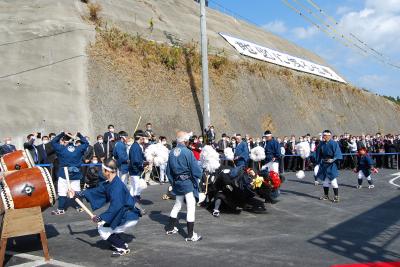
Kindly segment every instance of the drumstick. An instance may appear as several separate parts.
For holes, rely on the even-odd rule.
[[[72,191],[72,188],[71,187],[69,174],[68,167],[64,167],[64,171],[67,184],[67,187],[69,191]]]
[[[89,218],[93,218],[95,216],[83,203],[79,198],[75,198],[75,200],[80,207],[91,217]]]
[[[92,218],[95,216],[82,202],[79,198],[75,198],[75,200],[80,207]],[[71,188],[69,176],[68,169],[67,167],[64,167],[65,176],[67,181],[68,190],[72,191]]]
[[[136,132],[139,126],[142,116],[140,116],[138,120],[137,124],[135,128],[134,133]]]
[[[69,176],[68,167],[64,167],[64,171],[67,184],[68,190],[71,190],[70,180]]]

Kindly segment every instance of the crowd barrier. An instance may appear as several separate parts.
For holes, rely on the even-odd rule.
[[[395,156],[395,160],[394,161],[396,164],[396,169],[399,170],[399,166],[398,161],[400,152],[395,152],[393,153],[368,153],[368,155],[373,156]],[[301,157],[301,156],[296,154],[294,155],[283,155],[281,158],[281,165],[284,161],[284,158],[289,157]],[[357,156],[357,153],[342,153],[343,156]],[[285,171],[284,168],[284,163],[282,167],[283,172]]]
[[[396,168],[398,170],[399,170],[399,166],[398,161],[400,153],[400,152],[397,152],[393,153],[368,153],[368,155],[373,156],[395,156]],[[284,159],[287,157],[300,157],[302,156],[296,154],[294,155],[283,155],[281,158],[281,163],[280,161],[282,171],[285,172],[284,167]],[[95,164],[91,163],[87,164],[81,164],[81,166],[86,166],[90,167],[95,166],[100,166],[103,164],[99,163]],[[44,167],[48,167],[52,168],[53,166],[53,164],[36,164],[36,166]],[[354,153],[344,153],[341,155],[346,156],[355,156],[358,154]],[[227,160],[226,158],[222,157],[221,160]]]

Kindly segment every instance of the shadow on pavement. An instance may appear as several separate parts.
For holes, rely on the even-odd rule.
[[[7,246],[6,250],[12,251],[13,254],[26,253],[30,253],[36,251],[42,251],[42,246],[39,234],[33,234],[35,235],[30,235],[12,238],[8,238]],[[56,228],[52,225],[46,223],[45,228],[46,234],[48,239],[54,238],[59,235],[59,233]],[[4,261],[5,266],[14,256],[6,254]],[[18,259],[18,264],[20,264],[21,259]]]
[[[295,195],[297,196],[301,196],[305,197],[319,200],[319,197],[308,194],[295,191],[292,190],[282,189],[280,191],[282,195],[289,194]]]
[[[399,210],[400,202],[400,196],[397,196],[384,203],[379,205],[328,230],[307,241],[310,243],[358,262],[389,261],[397,261],[400,257],[400,253],[390,249],[390,245],[399,240],[400,234],[400,214]]]

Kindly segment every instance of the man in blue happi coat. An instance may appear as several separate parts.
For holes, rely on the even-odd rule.
[[[197,241],[201,239],[201,236],[194,232],[195,210],[197,200],[198,202],[199,188],[199,183],[202,176],[202,170],[199,166],[192,152],[187,147],[189,140],[191,134],[181,131],[177,132],[177,145],[170,153],[166,173],[169,181],[172,186],[172,191],[176,196],[176,201],[170,214],[170,218],[169,223],[166,227],[166,234],[170,235],[178,232],[177,223],[177,217],[185,199],[187,208],[187,219],[188,237],[184,240],[189,241]]]
[[[136,202],[136,206],[141,212],[143,216],[147,212],[139,203],[141,199],[141,193],[143,189],[141,185],[141,181],[144,170],[145,161],[144,152],[144,132],[141,130],[137,130],[134,135],[135,142],[131,146],[129,150],[129,170],[130,190],[130,194],[135,198]]]
[[[265,137],[264,148],[266,157],[265,160],[266,164],[264,169],[268,169],[269,172],[273,172],[279,175],[279,164],[281,156],[281,147],[278,141],[277,142],[275,138],[273,138],[271,131],[267,130],[266,132],[265,130],[263,137]]]
[[[74,197],[85,198],[90,204],[94,211],[102,207],[108,202],[110,203],[107,210],[98,215],[93,215],[92,220],[93,222],[98,224],[98,231],[102,239],[108,241],[114,251],[111,257],[116,257],[128,254],[130,250],[127,243],[119,236],[119,234],[136,225],[141,215],[139,210],[135,208],[135,200],[130,194],[126,186],[117,175],[117,164],[115,160],[111,159],[107,159],[102,166],[102,171],[106,181],[100,183],[97,187],[78,192],[71,190],[69,192],[69,197],[73,198]]]
[[[127,139],[128,135],[125,131],[121,131],[117,134],[120,139],[120,140],[116,142],[113,151],[113,156],[117,163],[118,171],[118,175],[122,181],[125,185],[128,181],[129,174],[128,171],[128,163],[129,157],[128,159],[127,144]]]
[[[89,145],[88,141],[83,135],[78,132],[73,139],[72,134],[67,134],[62,132],[54,138],[51,142],[51,144],[55,152],[56,152],[59,164],[59,168],[57,173],[58,179],[57,187],[58,193],[58,209],[52,212],[53,215],[60,215],[65,214],[65,210],[67,202],[67,194],[69,185],[74,191],[80,191],[80,182],[82,178],[82,174],[80,170],[82,162],[82,158],[87,149]],[[69,177],[70,181],[70,185],[67,184],[65,173],[65,169],[66,167]],[[75,137],[79,137],[80,141],[80,145],[74,144]],[[76,204],[75,206],[79,212],[81,210]]]
[[[238,145],[237,146],[234,153],[234,159],[236,167],[246,168],[248,166],[249,158],[249,149],[247,144],[240,134],[236,134],[236,141]]]
[[[337,177],[339,176],[338,165],[339,167],[339,161],[343,159],[342,153],[340,149],[339,144],[331,139],[331,133],[328,129],[323,132],[323,140],[317,148],[316,153],[316,162],[319,167],[316,177],[322,181],[323,185],[324,195],[319,199],[324,200],[329,200],[329,186],[331,185],[334,191],[334,195],[333,202],[339,202],[338,187]]]

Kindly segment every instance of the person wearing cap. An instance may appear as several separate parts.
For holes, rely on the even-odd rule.
[[[118,176],[122,181],[123,183],[127,184],[129,175],[128,168],[128,161],[127,144],[127,140],[128,134],[124,131],[120,131],[118,134],[119,140],[115,144],[113,151],[113,156],[117,163],[118,171]]]
[[[137,223],[141,215],[139,210],[135,206],[135,200],[130,194],[127,188],[117,174],[118,167],[116,161],[112,159],[107,159],[102,165],[102,173],[106,180],[100,183],[97,187],[78,192],[74,190],[69,190],[68,194],[70,198],[78,197],[81,198],[85,198],[90,204],[93,211],[100,209],[102,207],[108,202],[110,203],[107,209],[99,215],[95,215],[92,217],[92,221],[98,224],[98,231],[101,238],[108,241],[114,251],[111,256],[116,257],[128,254],[130,250],[127,243],[118,235],[124,232],[128,229],[134,227]]]
[[[73,135],[62,132],[54,138],[51,142],[51,144],[55,152],[56,152],[59,163],[59,168],[57,173],[58,181],[57,185],[58,201],[58,207],[56,210],[52,211],[52,215],[61,215],[65,214],[65,210],[67,203],[67,197],[68,187],[70,187],[75,191],[80,191],[80,182],[83,176],[80,170],[81,165],[83,156],[86,151],[89,144],[85,137],[78,132],[76,135],[80,139],[81,145],[74,145],[74,138],[70,138]],[[67,167],[67,169],[70,181],[70,185],[68,185],[65,175],[65,171],[64,167]],[[78,211],[82,211],[81,210],[78,205],[75,205],[75,207]],[[61,145],[60,140],[62,143]]]
[[[328,130],[323,131],[323,140],[317,148],[316,153],[316,162],[319,167],[317,172],[316,177],[323,182],[324,195],[319,199],[324,200],[329,200],[329,188],[331,184],[334,194],[333,202],[339,202],[338,187],[337,177],[339,176],[338,165],[339,167],[339,161],[343,159],[342,153],[340,149],[339,144],[331,139],[332,133]]]
[[[236,144],[237,144],[236,148],[234,152],[234,160],[236,167],[239,167],[246,168],[248,165],[250,157],[249,154],[250,154],[248,146],[246,141],[242,138],[241,134],[236,134]]]
[[[275,138],[273,138],[271,131],[268,130],[264,132],[264,136],[266,140],[264,144],[264,148],[266,157],[265,159],[266,165],[264,165],[264,168],[268,169],[269,172],[273,172],[279,175],[279,164],[281,156],[281,147],[278,141],[277,142]]]
[[[374,162],[372,158],[368,155],[366,147],[362,147],[358,149],[357,160],[357,166],[354,170],[354,172],[358,174],[358,182],[357,189],[361,189],[362,187],[363,179],[366,178],[369,185],[368,188],[373,190],[374,186],[373,181],[371,177],[371,173],[376,173],[378,172],[376,168],[374,168]]]
[[[191,134],[183,131],[179,131],[176,138],[177,146],[170,152],[166,172],[168,179],[172,187],[172,191],[176,196],[176,201],[170,214],[169,222],[165,229],[167,235],[178,233],[178,229],[176,226],[178,221],[177,217],[185,200],[186,201],[187,211],[187,217],[186,215],[188,235],[185,240],[194,242],[199,240],[203,237],[194,232],[195,213],[196,203],[198,201],[199,191],[199,182],[202,176],[202,170],[198,164],[192,152],[187,147]]]
[[[142,130],[137,130],[134,134],[134,138],[135,142],[131,146],[129,150],[129,168],[130,190],[130,194],[135,198],[137,207],[141,210],[144,215],[146,211],[138,204],[141,198],[141,194],[142,188],[140,185],[140,180],[142,175],[144,171],[145,156],[144,155],[144,139],[145,135]]]

